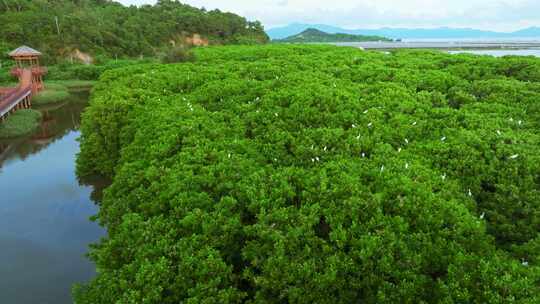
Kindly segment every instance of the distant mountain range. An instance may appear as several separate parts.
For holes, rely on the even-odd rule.
[[[379,36],[387,37],[393,39],[475,39],[488,38],[492,39],[497,38],[525,38],[540,37],[540,27],[532,27],[510,33],[504,33],[500,32],[479,30],[470,28],[454,28],[444,27],[429,29],[388,28],[374,29],[346,29],[328,25],[318,24],[308,24],[294,23],[284,27],[273,28],[266,31],[268,35],[271,39],[281,39],[301,33],[307,29],[312,28],[329,33],[340,33],[356,35]]]
[[[308,28],[300,33],[288,37],[283,39],[275,40],[276,42],[297,43],[311,43],[326,42],[330,43],[337,42],[355,42],[378,41],[392,41],[384,37],[378,36],[355,35],[351,34],[347,34],[339,33],[331,34],[312,28]]]

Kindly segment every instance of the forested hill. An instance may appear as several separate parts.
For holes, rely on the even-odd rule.
[[[298,34],[280,40],[276,40],[276,42],[301,43],[307,43],[330,42],[354,42],[377,41],[391,41],[390,39],[380,36],[374,36],[358,35],[339,33],[332,34],[321,31],[314,28],[310,28]]]
[[[127,7],[115,1],[97,0],[2,0],[0,4],[0,50],[3,55],[11,48],[24,44],[29,45],[53,57],[67,56],[76,50],[89,53],[93,56],[97,55],[116,56],[152,56],[164,48],[191,40],[194,34],[200,35],[202,44],[246,44],[263,43],[268,40],[261,23],[248,21],[241,16],[216,10],[208,11],[170,0],[159,0],[156,5],[132,6]]]

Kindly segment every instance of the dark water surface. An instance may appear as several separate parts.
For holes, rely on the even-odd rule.
[[[44,120],[39,130],[33,135],[27,138],[0,142],[0,304],[23,304],[28,303],[53,304],[71,303],[71,288],[74,283],[87,281],[95,275],[95,266],[85,257],[89,244],[97,241],[106,232],[97,224],[90,221],[89,217],[97,213],[97,207],[90,198],[94,187],[80,186],[75,175],[75,157],[79,150],[77,139],[80,116],[86,97],[82,96],[77,104],[51,106],[43,109]]]

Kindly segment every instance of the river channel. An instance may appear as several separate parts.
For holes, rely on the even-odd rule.
[[[87,281],[95,275],[95,266],[86,256],[90,244],[95,242],[105,235],[105,230],[88,218],[97,213],[98,208],[92,198],[95,194],[93,186],[80,185],[75,174],[75,159],[79,149],[78,141],[79,133],[80,115],[87,103],[88,93],[77,93],[68,103],[41,108],[44,118],[39,129],[33,135],[14,140],[0,141],[0,303],[9,304],[23,304],[27,303],[54,304],[72,303],[71,288],[74,283]]]

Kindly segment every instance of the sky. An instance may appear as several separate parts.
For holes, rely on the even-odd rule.
[[[512,31],[532,26],[540,26],[540,0],[332,0],[241,0],[186,0],[181,2],[194,6],[233,12],[243,16],[250,20],[260,20],[266,28],[283,26],[294,22],[307,23],[327,24],[351,29],[389,27],[431,28],[443,26],[454,27],[469,27],[486,30],[507,31]],[[119,0],[124,4],[151,4],[157,2],[150,0]]]

